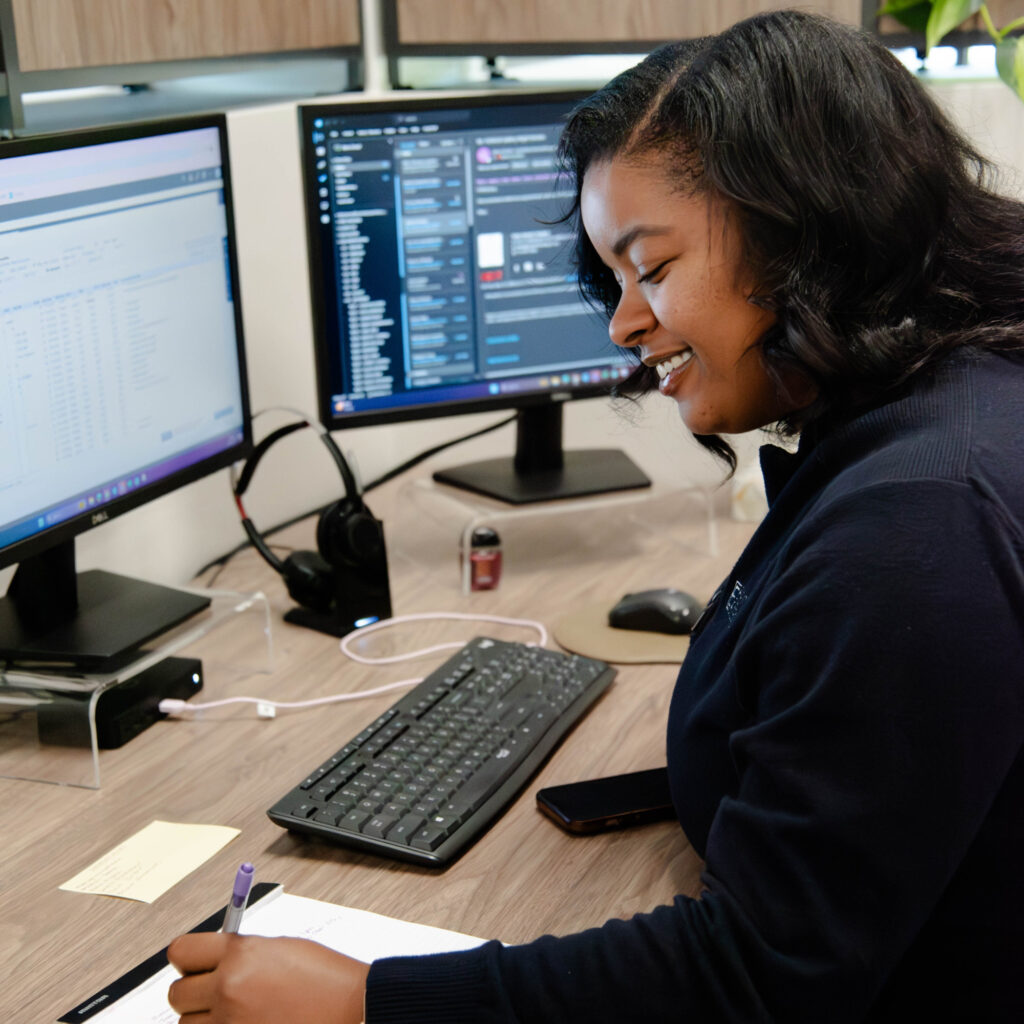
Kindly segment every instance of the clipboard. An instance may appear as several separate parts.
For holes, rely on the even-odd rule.
[[[485,939],[422,923],[410,922],[369,911],[284,892],[284,886],[261,882],[253,887],[240,934],[267,937],[285,936],[310,940],[367,964],[388,957],[464,951],[485,944]],[[179,974],[167,961],[165,948],[59,1018],[62,1024],[94,1020],[96,1024],[173,1024],[179,1018],[167,1002],[167,988]],[[214,931],[222,925],[226,907],[198,925],[193,931]]]
[[[167,946],[76,1006],[58,1019],[59,1024],[76,1024],[90,1019],[107,1009],[117,1001],[168,967]],[[189,931],[194,932],[215,932],[221,928],[227,909],[226,905]],[[255,884],[250,892],[248,906],[252,906],[271,893],[280,888],[278,883],[261,882]]]

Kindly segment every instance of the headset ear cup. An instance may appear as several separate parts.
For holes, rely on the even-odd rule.
[[[310,551],[296,551],[284,561],[282,572],[289,594],[298,604],[316,611],[327,612],[331,607],[334,597],[334,573],[332,567],[318,553]]]
[[[375,519],[363,503],[346,498],[328,507],[321,515],[317,529],[317,542],[320,555],[332,566],[360,566],[373,563],[380,558],[383,548],[383,535],[381,523]]]

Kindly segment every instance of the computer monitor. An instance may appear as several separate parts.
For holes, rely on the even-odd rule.
[[[225,119],[215,115],[1,142],[0,147],[0,568],[19,563],[0,609],[0,660],[18,663],[103,671],[210,603],[205,597],[98,570],[75,574],[75,536],[248,455],[251,441],[232,214]],[[154,543],[174,545],[173,535],[153,539]]]
[[[508,408],[518,409],[516,455],[458,466],[435,474],[442,481],[515,504],[650,485],[644,473],[619,449],[563,451],[562,406],[567,399],[607,395],[612,385],[631,371],[610,341],[602,318],[580,297],[572,261],[572,225],[560,221],[572,198],[572,185],[557,169],[557,145],[564,119],[584,93],[534,94],[495,92],[479,95],[302,105],[300,115],[320,416],[329,429]]]

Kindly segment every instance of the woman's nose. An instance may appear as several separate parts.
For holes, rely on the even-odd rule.
[[[642,296],[632,289],[624,289],[608,326],[610,339],[619,347],[633,347],[641,343],[655,324],[655,318],[649,306]]]

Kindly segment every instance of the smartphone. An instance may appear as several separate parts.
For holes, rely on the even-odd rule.
[[[536,796],[539,810],[568,831],[578,834],[589,834],[676,817],[670,797],[666,768],[659,768],[540,789]]]

